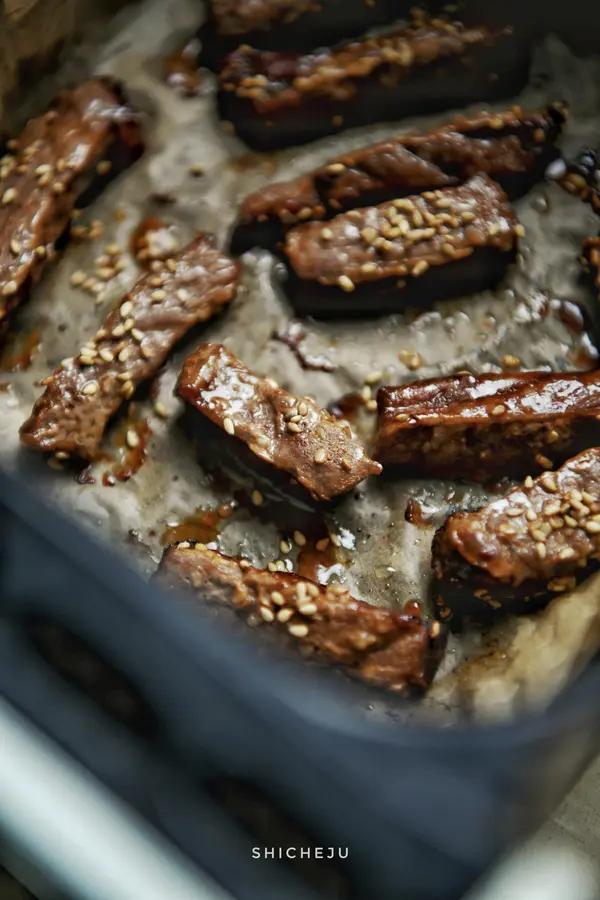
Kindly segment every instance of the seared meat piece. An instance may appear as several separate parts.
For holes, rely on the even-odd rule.
[[[575,159],[565,163],[566,169],[556,180],[569,193],[578,195],[583,201],[590,204],[596,212],[600,212],[600,164],[597,151],[586,149],[581,151]]]
[[[294,396],[281,389],[270,379],[254,375],[226,347],[216,344],[204,344],[186,360],[177,387],[178,394],[203,416],[193,415],[205,448],[216,441],[218,448],[210,453],[216,465],[227,466],[230,456],[239,459],[244,470],[251,469],[265,486],[263,493],[269,494],[269,482],[279,482],[306,501],[329,501],[347,492],[371,474],[379,474],[381,466],[370,459],[346,425],[339,422],[311,398]]]
[[[19,138],[8,143],[9,151],[0,161],[0,335],[7,328],[9,314],[39,280],[46,263],[54,257],[57,242],[65,236],[75,207],[88,204],[115,175],[134,162],[143,152],[142,136],[135,116],[124,104],[122,92],[116,84],[104,79],[96,79],[84,83],[73,90],[60,94],[46,113],[29,121]]]
[[[600,448],[595,448],[581,453],[568,461],[557,472],[545,472],[534,480],[529,476],[522,486],[475,512],[461,512],[450,516],[434,538],[433,563],[443,618],[449,612],[459,618],[485,619],[489,614],[530,612],[547,602],[552,593],[569,590],[596,566],[600,548]]]
[[[523,112],[518,108],[502,113],[483,113],[467,118],[462,116],[428,134],[410,134],[366,147],[333,159],[315,170],[290,181],[271,184],[251,194],[243,200],[237,225],[232,238],[232,252],[242,253],[254,246],[272,247],[283,238],[284,229],[301,221],[329,219],[343,209],[370,205],[412,194],[457,184],[481,172],[488,174],[514,199],[524,194],[541,175],[557,153],[554,145],[566,118],[566,109],[560,103],[536,112]]]
[[[378,393],[379,422],[374,455],[385,466],[401,466],[403,473],[484,481],[507,475],[516,477],[550,467],[590,444],[600,443],[600,375],[598,371],[568,373],[529,372],[516,374],[459,375],[417,382],[402,386],[381,388]]]
[[[375,25],[386,25],[409,12],[413,0],[380,0],[368,4],[362,0],[297,0],[210,0],[208,21],[200,30],[199,36],[202,43],[200,62],[212,68],[217,68],[220,61],[242,43],[265,49],[302,52],[362,33]]]
[[[526,81],[528,62],[507,31],[493,32],[485,27],[468,28],[461,24],[436,19],[427,24],[400,30],[392,34],[364,39],[335,48],[321,48],[308,55],[256,50],[245,44],[226,58],[220,77],[219,108],[222,117],[232,122],[239,137],[254,149],[265,151],[305,142],[352,127],[508,96],[521,88]]]
[[[339,215],[326,224],[311,222],[292,228],[286,235],[284,252],[291,271],[285,287],[296,310],[303,315],[329,316],[378,315],[415,304],[422,305],[440,299],[471,293],[491,287],[500,281],[516,253],[517,237],[522,231],[503,191],[486,176],[476,176],[462,186],[397,200],[378,206],[349,211]]]
[[[186,585],[198,593],[199,598],[231,604],[242,612],[258,614],[263,620],[297,640],[303,647],[316,652],[319,658],[347,667],[352,674],[371,684],[397,692],[411,686],[423,690],[429,686],[443,652],[444,638],[438,622],[428,622],[419,616],[384,609],[353,599],[342,585],[322,586],[293,574],[257,569],[198,544],[184,542],[165,549],[157,575],[159,582],[171,586]]]
[[[21,428],[21,442],[34,450],[59,453],[63,459],[71,455],[83,460],[93,460],[108,422],[124,401],[132,396],[137,386],[157,372],[176,343],[195,325],[211,317],[233,299],[237,290],[238,266],[216,249],[211,235],[198,237],[153,272],[143,276],[110,314],[97,334],[82,348],[78,357],[65,362],[45,380],[46,391],[36,403],[31,417]]]

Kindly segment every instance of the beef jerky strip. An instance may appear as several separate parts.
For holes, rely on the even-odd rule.
[[[56,453],[61,459],[71,455],[82,460],[93,460],[109,421],[124,401],[132,396],[137,386],[155,374],[177,342],[195,325],[217,313],[235,297],[238,277],[238,266],[214,247],[212,236],[201,235],[150,274],[143,276],[110,314],[99,331],[81,350],[77,357],[66,361],[45,380],[46,391],[36,403],[31,416],[21,429],[21,442],[32,449]]]
[[[327,223],[310,222],[291,229],[286,235],[284,253],[291,271],[285,287],[297,312],[302,315],[328,316],[379,315],[411,305],[420,305],[489,288],[499,281],[515,255],[518,235],[523,233],[503,191],[486,176],[476,176],[460,187],[435,191],[341,214]]]
[[[248,46],[241,47],[227,58],[221,73],[218,100],[221,117],[232,122],[238,136],[254,149],[265,151],[302,143],[349,128],[508,96],[521,88],[527,79],[527,61],[507,31],[493,32],[485,27],[468,28],[459,23],[434,20],[429,24],[355,42],[336,49],[322,48],[308,55],[256,50]]]
[[[598,152],[590,149],[583,149],[573,160],[557,162],[554,171],[551,167],[548,172],[548,176],[555,179],[560,186],[569,193],[576,195],[585,202],[591,205],[596,212],[600,212],[600,163],[598,157]]]
[[[379,0],[370,4],[362,0],[309,0],[210,0],[208,21],[200,30],[199,35],[202,45],[199,62],[216,70],[223,58],[244,43],[260,48],[284,51],[303,52],[360,34],[377,25],[387,25],[396,18],[405,17],[411,9],[412,0]]]
[[[113,177],[136,160],[143,151],[142,136],[134,114],[126,107],[119,86],[105,79],[94,79],[59,95],[47,113],[29,121],[19,138],[8,143],[9,152],[0,159],[0,333],[7,328],[9,314],[39,280],[46,263],[55,256],[56,245],[65,234],[75,207],[88,204]]]
[[[268,498],[271,483],[280,484],[306,501],[329,501],[349,491],[370,474],[380,474],[381,466],[370,459],[347,425],[343,424],[317,405],[312,398],[293,395],[280,388],[270,379],[254,375],[226,347],[216,344],[204,344],[185,361],[176,391],[201,417],[194,413],[194,420],[200,431],[200,442],[206,448],[215,446],[210,452],[214,464],[225,465],[231,456],[241,461],[241,469],[253,471],[264,486],[263,492]]]
[[[483,113],[468,117],[456,117],[451,123],[428,134],[409,134],[345,154],[296,179],[269,185],[247,196],[243,202],[232,240],[232,252],[242,253],[254,246],[272,247],[283,238],[284,230],[300,221],[329,219],[344,209],[372,205],[391,199],[453,185],[481,172],[488,174],[514,199],[524,194],[541,175],[558,153],[554,146],[566,117],[566,108],[559,103],[534,112],[524,112],[518,107],[502,113]]]
[[[600,372],[590,371],[567,373],[530,372],[514,374],[459,375],[422,381],[396,387],[382,387],[378,393],[379,420],[374,455],[386,468],[391,465],[401,467],[403,473],[483,481],[504,476],[519,477],[551,467],[584,447],[600,442]]]
[[[293,574],[261,570],[198,544],[184,542],[166,548],[157,575],[159,582],[171,586],[186,585],[198,594],[200,599],[229,603],[243,613],[258,614],[265,622],[287,634],[305,648],[316,653],[317,658],[347,667],[350,673],[371,684],[398,692],[409,687],[425,690],[430,684],[443,652],[445,635],[441,631],[439,622],[428,622],[419,616],[380,608],[352,598],[342,585],[321,586]]]
[[[434,538],[433,565],[443,617],[450,613],[458,618],[484,619],[491,614],[528,612],[546,603],[552,593],[569,590],[596,566],[600,547],[600,447],[580,453],[554,472],[546,472],[534,479],[528,476],[522,485],[476,512],[461,512],[450,516]]]

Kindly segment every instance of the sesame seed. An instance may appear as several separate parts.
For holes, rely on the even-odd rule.
[[[272,572],[276,572],[277,568],[274,562],[271,561],[267,563],[267,567],[268,571]]]
[[[455,257],[457,253],[456,248],[452,244],[448,243],[443,243],[441,247],[442,252],[446,255],[450,257]]]
[[[332,174],[337,174],[343,172],[346,168],[344,164],[340,163],[332,163],[327,166],[327,171]]]
[[[235,431],[235,427],[233,422],[231,418],[225,417],[223,424],[224,430],[230,435],[234,435]]]
[[[520,360],[515,356],[508,354],[503,356],[501,360],[503,367],[510,368],[515,368],[520,366]]]
[[[594,505],[595,501],[595,498],[587,492],[583,490],[582,495],[582,501],[585,505],[590,507]]]
[[[557,487],[555,482],[551,475],[545,474],[540,478],[540,482],[544,488],[548,491],[552,493],[557,493]]]
[[[189,298],[189,294],[187,290],[182,288],[183,289],[178,289],[176,292],[176,296],[180,301],[184,302]]]
[[[252,503],[257,506],[262,505],[263,501],[263,497],[259,490],[253,490],[251,497]]]
[[[292,624],[288,626],[288,630],[291,635],[298,638],[306,637],[308,635],[309,631],[308,627],[302,623],[297,624]]]
[[[98,382],[91,381],[84,384],[82,388],[82,392],[84,395],[91,396],[97,393],[99,388]]]
[[[65,193],[66,189],[65,185],[61,182],[54,182],[52,185],[52,192],[58,195]]]
[[[10,280],[3,286],[2,291],[2,296],[11,296],[17,293],[18,289],[17,281]]]
[[[137,342],[141,342],[144,338],[145,337],[144,332],[143,333],[140,329],[134,328],[132,328],[131,331],[132,336]]]
[[[367,262],[361,265],[360,269],[363,274],[369,274],[373,273],[377,271],[377,264],[374,262]]]
[[[329,544],[330,543],[329,538],[324,538],[316,542],[315,546],[317,550],[317,551],[322,552],[327,549],[327,548]]]
[[[546,536],[545,532],[540,529],[531,529],[531,536],[537,541],[542,542],[546,540]]]
[[[522,514],[523,510],[517,507],[510,507],[506,509],[506,514],[510,517],[514,517],[519,516]]]
[[[368,385],[372,385],[382,380],[383,374],[380,370],[374,370],[369,373],[365,378],[365,383]]]
[[[568,515],[564,515],[565,524],[573,528],[578,526],[578,524],[577,520],[572,517]]]
[[[593,519],[586,522],[583,526],[588,533],[593,534],[600,534],[600,522]]]
[[[10,188],[6,191],[5,191],[2,197],[2,204],[7,205],[11,203],[15,200],[17,196],[17,192],[15,188]]]
[[[307,598],[307,588],[306,583],[301,581],[296,586],[296,593],[297,603],[301,604],[305,603]]]
[[[326,459],[326,452],[324,448],[319,448],[315,453],[313,457],[315,464],[321,464],[325,463]]]
[[[524,237],[526,233],[525,227],[521,224],[517,224],[514,228],[514,233],[519,237]]]
[[[130,354],[130,349],[129,347],[125,347],[119,352],[118,357],[118,361],[123,362],[124,362],[129,358]]]
[[[127,431],[126,438],[127,445],[132,449],[138,447],[140,443],[140,438],[138,434],[135,430],[131,428]]]
[[[301,429],[297,422],[289,421],[286,426],[288,432],[293,433],[300,433]]]
[[[281,540],[280,543],[280,551],[282,554],[286,554],[290,552],[292,546],[289,542],[285,540]]]
[[[135,389],[132,381],[129,380],[123,384],[121,391],[123,395],[127,398],[133,395]]]
[[[564,560],[570,559],[576,556],[576,553],[574,549],[570,547],[564,547],[559,553],[559,559]]]
[[[330,540],[333,545],[337,547],[341,546],[340,545],[340,540],[337,534],[331,534],[330,536]]]
[[[306,545],[307,540],[303,533],[299,531],[294,531],[293,536],[294,541],[297,545],[301,547]]]
[[[71,277],[70,282],[72,286],[79,286],[83,285],[86,280],[87,276],[83,271],[79,270],[73,273]]]
[[[177,268],[177,263],[175,259],[169,258],[165,261],[165,264],[168,270],[173,273],[176,272]]]
[[[526,519],[530,522],[536,521],[537,519],[537,515],[534,510],[530,509],[526,509],[525,515]]]
[[[165,291],[161,289],[157,289],[151,293],[151,299],[158,302],[164,300],[167,296]]]
[[[542,467],[546,469],[552,469],[553,465],[552,461],[547,457],[539,453],[536,457],[536,462]]]
[[[189,171],[190,175],[197,177],[203,175],[205,170],[203,165],[199,163],[195,163],[190,166]]]
[[[377,231],[372,227],[366,227],[360,231],[361,236],[366,243],[371,244],[377,237]]]
[[[411,273],[415,278],[425,273],[429,268],[429,263],[425,260],[420,260],[412,269]]]
[[[547,553],[546,545],[542,542],[538,542],[535,546],[537,554],[540,558],[545,558]]]
[[[305,401],[301,401],[298,406],[298,412],[301,417],[306,416],[308,412],[308,406]]]
[[[366,402],[366,409],[371,412],[373,412],[377,410],[377,401],[374,399],[372,399]]]
[[[128,317],[123,323],[124,332],[127,332],[132,330],[135,324],[135,320],[131,317]]]
[[[120,314],[123,318],[127,318],[133,310],[133,302],[128,300],[123,303],[120,307]]]
[[[372,395],[372,391],[369,385],[365,384],[361,390],[360,395],[363,401],[366,402],[371,399]]]
[[[351,471],[352,469],[352,463],[347,457],[343,457],[341,461],[341,466],[347,471]]]
[[[330,228],[324,228],[321,232],[321,238],[324,240],[330,240],[334,237],[333,233]]]
[[[338,279],[338,284],[344,291],[349,292],[353,291],[355,288],[354,282],[346,275],[341,275]]]
[[[298,606],[298,610],[302,615],[311,616],[317,613],[318,609],[317,605],[314,603],[307,603],[301,606]]]
[[[99,352],[99,357],[106,362],[112,362],[114,359],[114,355],[109,348],[102,348]]]
[[[270,595],[270,599],[275,605],[282,606],[285,604],[285,599],[283,595],[278,591],[273,591]]]
[[[18,241],[13,239],[10,243],[10,248],[11,252],[15,255],[19,255],[20,254],[22,249],[21,245]]]
[[[544,506],[544,514],[548,516],[556,515],[560,511],[561,505],[559,501],[551,501]]]
[[[496,405],[491,411],[491,415],[496,416],[503,415],[506,411],[506,407],[501,404]]]
[[[159,401],[154,404],[154,410],[155,414],[162,418],[167,418],[167,410],[165,406],[162,402]]]
[[[402,423],[406,422],[410,419],[410,415],[408,414],[403,413],[396,415],[395,420],[396,421],[400,423]]]
[[[288,622],[292,618],[294,614],[294,610],[287,607],[282,609],[278,612],[276,617],[279,622],[284,623]]]
[[[42,245],[38,245],[35,249],[35,254],[41,258],[45,258],[47,254],[46,246]]]
[[[112,331],[112,336],[117,338],[122,337],[125,333],[125,329],[123,324],[119,323]]]

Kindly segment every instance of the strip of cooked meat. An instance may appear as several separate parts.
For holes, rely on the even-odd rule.
[[[385,466],[401,466],[403,473],[484,481],[507,475],[517,477],[549,468],[586,446],[600,442],[600,372],[595,371],[567,373],[529,372],[514,374],[459,375],[422,381],[395,387],[382,387],[378,393],[379,420],[374,455]]]
[[[329,501],[347,492],[371,474],[379,474],[381,466],[370,459],[347,425],[341,423],[309,397],[293,395],[278,387],[274,381],[253,374],[224,345],[204,344],[186,360],[177,387],[178,394],[194,409],[202,413],[202,417],[193,416],[201,430],[201,441],[206,446],[217,440],[219,449],[211,454],[216,465],[226,465],[230,455],[243,460],[242,467],[253,470],[266,485],[264,492],[268,494],[269,484],[277,476],[307,499]]]
[[[110,314],[99,331],[81,350],[78,356],[65,362],[45,380],[46,391],[35,405],[31,416],[21,429],[21,442],[32,449],[90,460],[96,455],[100,441],[109,421],[125,400],[132,396],[137,386],[157,372],[174,346],[192,327],[214,315],[230,302],[236,294],[239,271],[237,265],[215,247],[212,236],[201,235],[150,273],[143,276]]]
[[[600,553],[600,447],[581,452],[554,472],[546,472],[534,479],[529,476],[522,485],[476,512],[460,512],[450,516],[434,538],[433,566],[443,617],[449,613],[458,618],[482,619],[494,613],[529,612],[546,602],[552,593],[569,590],[595,567]]]
[[[322,586],[296,575],[253,568],[248,564],[207,549],[202,545],[184,542],[166,548],[157,575],[159,582],[168,586],[188,585],[201,599],[229,603],[244,613],[258,614],[263,622],[286,633],[303,647],[316,652],[318,658],[347,667],[352,674],[371,684],[397,691],[412,687],[425,690],[431,682],[444,649],[444,636],[438,622],[428,622],[419,616],[377,607],[351,597],[342,585]]]
[[[340,39],[360,35],[375,25],[385,25],[409,14],[413,0],[379,0],[370,4],[362,0],[308,0],[210,0],[208,20],[198,33],[202,44],[200,59],[202,64],[216,69],[224,57],[236,49],[242,42],[256,47],[281,51],[306,52],[316,47],[330,45]]]
[[[290,181],[273,183],[247,196],[242,204],[232,239],[232,252],[242,253],[254,246],[274,247],[283,237],[285,228],[303,221],[330,219],[344,209],[370,205],[424,191],[447,187],[464,181],[480,172],[490,175],[507,193],[510,199],[516,199],[527,191],[556,156],[555,142],[566,119],[566,108],[559,103],[534,112],[524,112],[518,107],[502,113],[483,113],[468,117],[455,117],[451,123],[426,134],[409,134],[360,149],[332,159],[315,170]]]
[[[598,157],[598,152],[590,149],[583,149],[574,159],[564,163],[564,171],[556,179],[558,184],[570,193],[579,196],[584,202],[589,203],[596,212],[600,212],[600,163]]]
[[[143,140],[136,117],[125,105],[124,97],[118,85],[106,79],[94,79],[59,95],[46,113],[29,121],[19,138],[8,143],[8,152],[0,160],[0,334],[7,329],[9,313],[26,297],[28,292],[39,280],[45,266],[55,255],[57,244],[66,233],[75,207],[88,204],[115,175],[134,162],[143,153]]]
[[[381,205],[342,213],[326,224],[311,222],[292,228],[286,235],[284,254],[291,270],[285,286],[296,309],[302,315],[330,316],[378,315],[412,305],[419,305],[492,287],[502,278],[508,265],[514,259],[518,236],[522,231],[503,191],[486,176],[476,176],[461,186],[396,200]]]
[[[367,38],[332,49],[321,48],[308,55],[257,50],[245,44],[226,58],[220,77],[219,110],[222,117],[232,122],[239,137],[253,148],[265,151],[302,143],[351,127],[400,118],[508,96],[521,88],[527,77],[528,60],[508,29],[494,32],[486,27],[471,27],[436,19],[430,22],[382,36]]]

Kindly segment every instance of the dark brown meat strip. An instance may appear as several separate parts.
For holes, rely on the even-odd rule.
[[[143,150],[142,136],[135,116],[125,105],[120,88],[107,80],[97,79],[82,84],[73,90],[59,95],[53,105],[45,114],[29,121],[19,138],[8,143],[9,151],[0,161],[0,334],[7,326],[9,314],[39,280],[46,264],[55,254],[55,244],[65,233],[76,205],[83,206],[99,193],[108,181],[138,158]]]
[[[600,372],[568,373],[527,372],[515,374],[459,375],[417,382],[408,385],[381,388],[378,393],[379,420],[374,455],[384,466],[400,466],[403,473],[484,481],[506,475],[516,477],[550,468],[584,447],[600,441]]]
[[[284,253],[292,271],[286,285],[295,308],[302,314],[327,315],[380,314],[414,303],[422,304],[491,287],[500,280],[516,252],[517,237],[522,231],[503,191],[486,176],[476,176],[460,187],[431,192],[341,214],[326,224],[311,222],[292,228],[286,235]]]
[[[292,574],[257,569],[199,545],[184,542],[166,549],[157,575],[160,582],[169,586],[185,584],[199,594],[199,598],[229,603],[242,612],[258,613],[263,621],[284,632],[304,647],[315,651],[321,659],[347,667],[352,674],[369,683],[396,692],[411,686],[423,690],[429,686],[443,651],[444,642],[438,623],[429,623],[420,617],[376,607],[352,598],[342,585],[324,587]]]
[[[382,36],[367,38],[334,49],[321,48],[308,55],[257,50],[245,44],[226,58],[220,77],[219,107],[222,117],[233,122],[238,136],[255,149],[266,150],[308,141],[346,128],[507,96],[519,88],[526,79],[526,61],[508,31],[494,32],[485,27],[468,27],[436,18],[430,22]]]
[[[270,470],[284,474],[287,481],[294,478],[315,501],[328,501],[347,492],[368,476],[381,473],[381,466],[370,459],[347,425],[342,424],[308,397],[295,396],[280,388],[270,379],[254,375],[224,345],[204,344],[186,360],[177,387],[178,394],[219,429],[221,436],[228,435],[227,445],[244,445],[250,452],[251,462],[267,464]]]
[[[157,372],[176,343],[195,325],[211,317],[233,299],[237,290],[238,266],[216,248],[212,236],[202,235],[150,274],[142,276],[109,316],[96,336],[83,347],[78,357],[66,362],[45,380],[46,391],[36,403],[31,417],[21,428],[21,442],[34,450],[72,455],[84,460],[93,460],[108,422],[125,400],[132,396],[137,386]]]
[[[469,117],[456,117],[451,123],[428,134],[409,134],[337,157],[311,172],[290,181],[273,183],[247,196],[243,202],[232,241],[232,248],[237,254],[257,245],[271,247],[283,238],[283,229],[301,221],[329,219],[343,209],[364,206],[428,190],[447,187],[463,181],[480,172],[490,175],[513,199],[525,193],[540,176],[557,153],[554,146],[566,117],[564,105],[557,104],[536,112],[523,112],[518,107],[502,113],[483,113]]]
[[[555,472],[546,472],[534,479],[528,477],[522,486],[475,512],[462,512],[451,515],[434,539],[433,562],[442,614],[481,619],[493,613],[529,612],[548,601],[552,593],[569,590],[596,566],[600,548],[600,448],[594,448],[581,453],[568,461]]]

